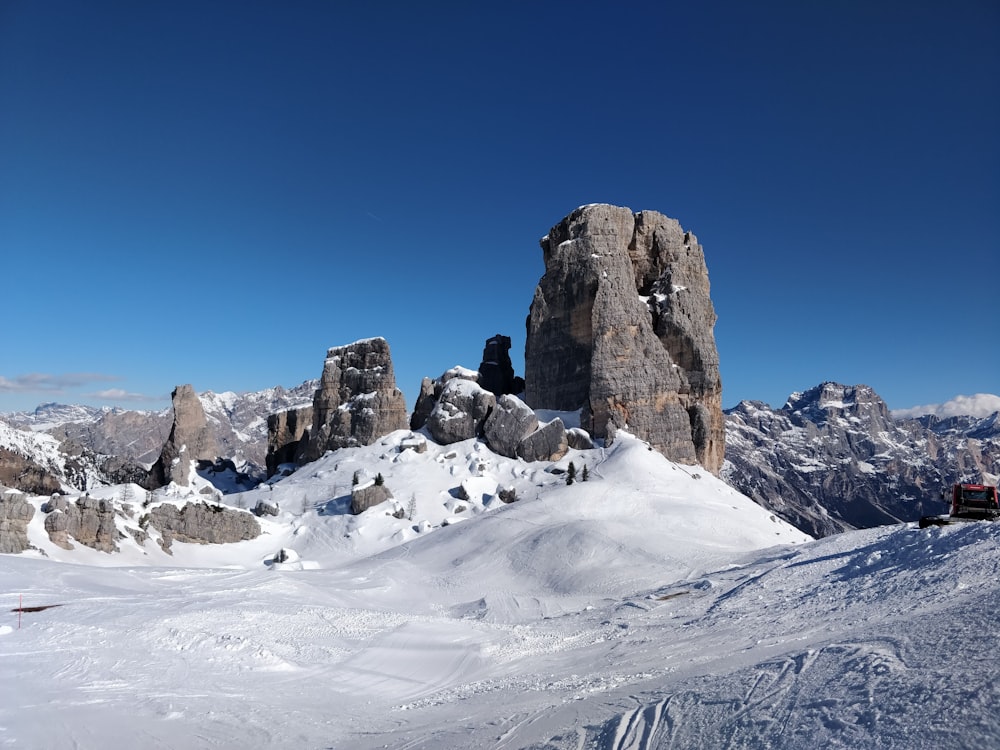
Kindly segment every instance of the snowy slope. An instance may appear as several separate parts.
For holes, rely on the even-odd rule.
[[[589,466],[590,481],[569,486],[545,464],[526,464],[497,457],[474,441],[417,453],[399,450],[409,435],[401,431],[369,447],[335,452],[273,486],[235,498],[247,506],[264,497],[282,508],[261,539],[212,549],[175,543],[173,559],[135,546],[123,567],[92,567],[122,559],[96,552],[85,564],[68,564],[32,554],[0,557],[0,731],[0,745],[55,748],[147,747],[448,748],[598,748],[602,750],[720,747],[994,747],[998,738],[995,632],[1000,525],[976,524],[921,530],[907,526],[851,532],[813,542],[706,473],[672,464],[627,436],[605,451],[572,452],[556,468]],[[357,470],[361,484],[380,472],[397,499],[353,517],[343,512]],[[492,486],[514,487],[520,500],[504,506],[488,493]],[[10,613],[23,594],[25,606],[60,605],[37,612]],[[281,546],[289,550],[285,564],[265,560]],[[463,482],[471,499],[454,497]]]

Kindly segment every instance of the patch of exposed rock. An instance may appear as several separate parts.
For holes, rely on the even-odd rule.
[[[0,487],[0,553],[19,553],[27,550],[30,546],[27,535],[27,527],[34,514],[34,507],[27,501],[22,493],[12,488]]]
[[[569,411],[581,410],[581,425],[595,438],[613,439],[615,429],[627,429],[669,458],[682,463],[699,463],[717,475],[724,458],[724,422],[721,407],[721,382],[713,330],[716,318],[709,294],[709,282],[702,249],[693,234],[683,231],[678,222],[652,210],[634,213],[630,209],[601,204],[581,207],[557,224],[541,242],[546,270],[535,292],[527,323],[525,397],[530,407]]]
[[[8,487],[17,489],[30,494],[45,495],[60,491],[61,485],[58,478],[49,470],[31,459],[9,449],[0,447],[0,484]]]
[[[117,529],[115,521],[115,509],[113,501],[84,496],[76,499],[75,503],[70,503],[64,498],[56,498],[43,505],[43,511],[47,513],[44,526],[50,540],[55,544],[65,549],[73,549],[70,538],[85,546],[108,553],[120,551],[116,541],[125,537]]]
[[[399,429],[407,429],[409,419],[404,396],[396,386],[389,345],[384,338],[372,338],[328,350],[320,383],[313,400],[313,417],[308,439],[301,444],[295,460],[300,463],[316,460],[328,450],[371,444],[380,437]]]
[[[206,459],[213,460],[218,454],[217,443],[207,423],[202,403],[190,384],[177,386],[172,394],[173,420],[169,435],[158,459],[151,469],[146,487],[157,488],[173,482],[181,486],[188,486],[193,461]]]
[[[150,525],[160,531],[162,548],[169,552],[173,541],[202,544],[213,544],[232,543],[253,539],[260,535],[261,529],[259,522],[250,512],[204,503],[187,503],[180,509],[168,502],[152,508],[150,512]]]

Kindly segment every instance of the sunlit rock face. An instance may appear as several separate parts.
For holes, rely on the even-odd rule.
[[[409,416],[403,394],[396,386],[390,347],[384,338],[371,338],[328,350],[320,383],[313,400],[312,427],[307,441],[300,447],[296,459],[300,464],[315,460],[328,450],[371,444],[379,438],[398,429],[407,429]]]
[[[721,380],[713,330],[716,318],[709,294],[709,281],[703,251],[693,234],[684,231],[678,222],[652,210],[634,213],[627,208],[599,204],[580,207],[556,225],[541,242],[546,270],[536,289],[528,317],[525,359],[525,399],[533,409],[582,410],[581,424],[594,438],[613,439],[616,428],[628,430],[674,461],[699,464],[717,475],[724,459],[724,420],[721,407]]]
[[[172,394],[173,420],[170,433],[158,459],[151,469],[147,486],[153,489],[173,482],[182,486],[188,486],[192,462],[202,459],[214,459],[219,453],[216,440],[208,424],[202,404],[191,384],[177,386]]]

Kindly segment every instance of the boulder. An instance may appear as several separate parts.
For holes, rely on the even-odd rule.
[[[74,548],[69,539],[68,529],[69,527],[69,516],[62,510],[54,510],[45,517],[44,524],[44,528],[51,542],[64,549],[69,550]]]
[[[516,456],[519,443],[538,428],[539,422],[535,414],[525,403],[515,396],[508,394],[499,396],[496,405],[483,425],[483,435],[490,448],[496,453],[511,458]]]
[[[434,440],[440,444],[448,444],[476,437],[479,435],[488,416],[496,404],[496,397],[474,382],[460,378],[455,378],[447,381],[442,390],[439,398],[425,425]]]
[[[250,512],[224,506],[188,502],[180,510],[173,504],[165,503],[155,507],[150,511],[150,525],[159,530],[161,535],[161,545],[165,551],[169,552],[173,541],[202,544],[219,543],[232,543],[253,539],[261,534],[260,524]]]
[[[161,451],[159,459],[154,463],[145,486],[151,490],[173,482],[181,486],[189,486],[192,462],[203,459],[213,460],[218,454],[217,443],[207,423],[202,403],[190,384],[177,386],[172,394],[173,420],[169,435]]]
[[[422,378],[420,389],[413,414],[410,419],[410,430],[418,430],[425,426],[428,419],[436,406],[447,383],[454,379],[464,380],[474,383],[479,383],[480,372],[456,365],[434,380],[427,377]]]
[[[94,498],[86,495],[77,499],[75,504],[69,504],[65,512],[67,523],[65,532],[79,543],[97,550],[109,553],[118,551],[117,541],[123,537],[117,529],[115,521],[115,510],[113,501]]]
[[[724,423],[721,408],[721,385],[713,329],[715,321],[703,251],[696,238],[672,219],[653,211],[634,213],[630,209],[600,204],[581,207],[557,224],[541,242],[546,270],[536,289],[528,318],[525,357],[525,398],[530,407],[569,411],[581,410],[581,424],[593,438],[609,439],[617,428],[628,430],[674,461],[700,464],[717,475],[724,455]]]
[[[589,450],[594,448],[594,442],[588,432],[580,428],[571,428],[566,431],[567,441],[570,448],[578,450]]]
[[[260,500],[257,503],[252,512],[257,516],[261,517],[266,515],[275,517],[279,515],[279,504]]]
[[[27,527],[34,514],[34,506],[26,500],[23,494],[8,488],[0,494],[0,553],[20,553],[30,548],[27,533]]]
[[[391,491],[382,483],[376,481],[369,484],[356,486],[352,490],[351,510],[352,514],[357,515],[387,500],[394,499]]]
[[[303,463],[315,460],[329,450],[371,444],[388,433],[407,428],[409,421],[404,395],[396,386],[389,344],[382,338],[372,338],[328,350],[319,387],[314,395],[312,425],[307,438],[296,453],[296,462]]]
[[[565,427],[561,419],[556,418],[521,440],[517,447],[517,456],[526,461],[556,461],[563,457],[568,451],[568,444]]]

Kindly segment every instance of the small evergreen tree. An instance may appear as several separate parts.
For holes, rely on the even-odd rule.
[[[383,486],[384,484],[384,479],[381,473],[378,473],[375,478],[374,482],[375,486]]]
[[[567,468],[566,485],[572,485],[576,478],[576,468],[573,462],[570,462]]]
[[[585,464],[582,471],[581,477],[581,481],[587,482],[589,478],[589,467]]]

